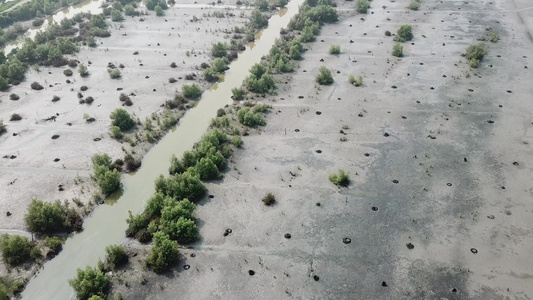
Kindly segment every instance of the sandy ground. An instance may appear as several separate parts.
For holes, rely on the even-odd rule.
[[[212,43],[228,40],[234,27],[243,25],[246,18],[241,16],[241,11],[247,16],[248,10],[225,10],[221,4],[208,9],[204,7],[208,0],[196,4],[188,0],[189,6],[169,9],[164,17],[157,17],[153,14],[144,17],[145,21],[140,23],[139,18],[129,19],[121,23],[110,23],[112,37],[99,40],[101,44],[95,49],[85,47],[74,57],[88,66],[90,76],[82,79],[75,68],[73,77],[64,77],[62,68],[51,68],[41,67],[39,71],[31,70],[23,83],[0,95],[0,117],[8,127],[8,132],[0,137],[0,156],[9,158],[0,158],[0,213],[12,212],[12,216],[0,218],[0,229],[24,229],[23,218],[28,203],[35,197],[47,201],[71,199],[76,197],[86,202],[92,197],[95,187],[89,177],[91,170],[90,157],[96,153],[107,153],[114,158],[123,158],[123,148],[130,152],[131,147],[127,143],[122,144],[110,138],[108,134],[110,124],[109,113],[122,105],[118,98],[120,93],[133,94],[133,106],[124,108],[142,121],[153,113],[161,111],[160,105],[173,97],[176,91],[181,91],[182,84],[192,82],[179,78],[194,72],[201,76],[200,63],[211,61],[210,52]],[[107,73],[108,62],[125,65],[121,79],[112,81]],[[81,94],[85,97],[92,96],[95,100],[92,105],[78,103],[77,93],[84,84],[89,89]],[[207,18],[202,15],[216,11],[233,12],[236,16],[223,18]],[[148,150],[151,144],[144,144],[133,149],[141,155]],[[40,91],[31,90],[30,85],[34,80],[46,87]],[[18,113],[24,118],[20,121],[8,121],[13,113]],[[9,99],[11,93],[19,94],[21,100],[15,101]],[[94,123],[86,123],[85,114],[96,119]],[[172,84],[168,83],[169,77],[175,77],[179,82]],[[50,100],[56,95],[62,98],[55,104]],[[205,89],[208,84],[194,80]],[[193,16],[199,17],[200,21],[190,22]],[[56,116],[55,121],[44,121],[51,116]],[[171,62],[176,62],[177,68],[170,68]],[[59,139],[50,139],[54,135],[59,135]],[[59,191],[59,185],[63,186],[64,191]],[[187,51],[191,52],[190,56],[185,55]],[[67,78],[71,80],[70,84],[66,83]],[[139,55],[132,55],[137,50]]]
[[[116,289],[129,299],[202,299],[533,299],[531,263],[533,242],[531,146],[532,108],[529,102],[532,92],[533,11],[526,1],[424,1],[419,12],[406,11],[407,1],[373,0],[370,14],[361,15],[349,10],[354,2],[338,2],[343,17],[337,24],[324,27],[317,42],[309,45],[304,60],[290,82],[281,87],[278,95],[267,100],[274,106],[262,133],[244,137],[244,149],[235,154],[234,163],[222,182],[207,185],[214,198],[204,200],[197,210],[202,240],[182,252],[183,258],[173,272],[160,277],[143,270]],[[500,35],[500,42],[488,44],[489,53],[478,70],[471,70],[460,54],[490,27]],[[392,38],[383,36],[385,30],[395,31],[402,24],[413,24],[415,40],[404,45],[404,58],[391,57]],[[328,87],[317,87],[313,78],[322,64],[334,70],[335,83]],[[352,181],[349,187],[340,189],[329,182],[328,175],[340,168],[350,172]],[[275,194],[278,202],[274,207],[265,207],[260,200],[267,191]],[[349,74],[364,76],[363,87],[352,87],[347,80]],[[330,44],[340,44],[343,53],[338,56],[328,55]],[[233,232],[224,238],[225,229]]]

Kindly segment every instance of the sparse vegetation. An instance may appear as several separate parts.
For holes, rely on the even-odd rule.
[[[64,75],[68,77],[72,76],[73,75],[73,71],[70,69],[65,69],[63,72]]]
[[[106,267],[111,270],[114,270],[119,267],[127,263],[129,258],[123,246],[119,245],[110,245],[105,248],[106,254],[106,260],[105,258]]]
[[[121,76],[122,75],[120,69],[116,68],[108,68],[107,71],[111,79],[119,79]]]
[[[321,85],[331,85],[334,81],[331,72],[327,67],[323,66],[322,65],[319,69],[319,74],[317,74],[316,79],[315,77],[317,83]]]
[[[193,84],[189,85],[183,85],[182,88],[182,93],[185,98],[190,99],[197,99],[201,97],[202,93],[202,91],[200,87],[196,84]]]
[[[417,11],[420,7],[420,0],[415,0],[411,2],[408,6],[409,9]]]
[[[329,176],[329,180],[333,183],[338,186],[348,186],[350,182],[349,176],[343,169],[339,169],[337,173],[331,173]]]

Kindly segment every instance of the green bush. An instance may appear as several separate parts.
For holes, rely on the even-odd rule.
[[[65,69],[63,72],[64,75],[68,77],[73,75],[73,71],[69,69]]]
[[[148,225],[150,222],[150,220],[148,216],[144,214],[140,214],[134,215],[129,210],[129,216],[127,220],[126,221],[128,225],[128,227],[126,231],[126,236],[131,237],[135,237],[141,230],[146,229]]]
[[[208,67],[210,68],[205,69],[203,75],[204,75],[204,79],[209,82],[217,82],[219,79],[219,72],[218,72],[212,67]]]
[[[179,254],[178,245],[176,241],[171,241],[168,235],[162,232],[156,232],[153,236],[153,244],[152,249],[146,260],[146,265],[156,273],[161,273],[169,269],[179,258]]]
[[[163,10],[160,5],[156,5],[154,9],[154,10],[156,14],[156,16],[163,16],[165,14]]]
[[[61,205],[60,201],[58,200],[53,203],[47,203],[37,199],[33,199],[28,208],[28,211],[24,218],[27,227],[31,232],[48,233],[59,232],[67,229],[67,209]]]
[[[213,60],[212,67],[216,72],[221,73],[225,72],[228,68],[228,59],[225,57],[221,57],[223,58],[216,58]]]
[[[238,136],[234,136],[232,139],[232,144],[239,148],[241,147],[243,143],[242,139]]]
[[[109,287],[110,278],[97,268],[93,268],[88,265],[85,270],[78,268],[76,277],[68,281],[76,293],[77,299],[84,300],[90,299],[93,296],[97,296],[105,298]]]
[[[87,68],[84,64],[80,64],[78,68],[78,71],[81,77],[85,77],[89,75],[89,72]]]
[[[403,55],[403,46],[401,44],[397,43],[393,45],[392,54],[394,56],[398,57],[402,57]]]
[[[232,99],[235,100],[242,100],[244,97],[245,91],[243,89],[239,88],[233,88],[232,91]]]
[[[170,239],[176,240],[181,243],[186,243],[194,241],[197,235],[197,228],[192,218],[192,214],[196,207],[194,204],[187,199],[183,199],[182,201],[178,201],[171,199],[165,203],[165,205],[161,211],[160,226],[161,230],[168,235]]]
[[[333,83],[334,81],[331,72],[327,67],[323,66],[322,65],[319,69],[319,74],[317,74],[316,78],[316,82],[320,84],[321,85],[329,85]]]
[[[109,133],[111,137],[118,140],[118,139],[122,139],[124,135],[123,134],[121,130],[118,126],[111,126],[110,131]]]
[[[182,199],[186,198],[195,201],[204,195],[206,191],[205,187],[200,180],[198,175],[191,168],[185,172],[168,178],[161,176],[156,180],[155,185],[156,192],[159,192],[167,196],[178,199]]]
[[[350,75],[349,78],[349,82],[355,86],[357,87],[361,86],[363,81],[362,76],[359,75],[356,79],[353,75]]]
[[[0,284],[0,300],[8,300],[10,299],[7,293],[6,287],[2,284]]]
[[[111,170],[111,158],[106,154],[96,154],[92,156],[93,169],[95,178],[103,193],[107,195],[111,194],[120,188],[120,173],[115,169]]]
[[[329,175],[329,180],[333,183],[338,186],[348,186],[350,182],[349,176],[343,169],[339,169],[338,172],[339,173],[333,173]]]
[[[237,111],[237,116],[240,123],[246,126],[253,127],[266,125],[266,122],[260,113],[256,113],[252,111],[249,107],[243,107]]]
[[[488,52],[484,43],[479,43],[477,44],[473,44],[469,46],[466,50],[466,52],[465,56],[468,61],[469,59],[470,66],[474,68],[476,68],[479,66],[480,62]]]
[[[121,73],[119,69],[117,68],[108,68],[107,71],[111,79],[117,79],[121,77]]]
[[[329,49],[329,53],[335,55],[336,55],[340,54],[341,50],[340,45],[331,45]]]
[[[202,91],[200,87],[196,84],[186,85],[186,84],[182,86],[182,93],[185,98],[190,99],[197,99],[201,97],[202,93]]]
[[[412,28],[412,26],[410,25],[401,25],[397,32],[395,39],[398,42],[404,42],[409,41],[413,39]]]
[[[227,45],[223,43],[219,42],[215,44],[212,47],[211,53],[213,57],[220,58],[225,57],[227,54]]]
[[[269,206],[275,203],[276,200],[274,195],[272,193],[268,193],[263,197],[262,201],[265,205]]]
[[[116,108],[110,115],[111,120],[112,118],[112,126],[116,126],[120,128],[121,131],[126,131],[130,129],[135,125],[135,121],[127,111],[123,109],[119,108]]]
[[[52,252],[56,254],[60,252],[62,249],[63,244],[62,243],[61,239],[58,237],[46,237],[45,240],[45,246],[49,248]]]
[[[414,1],[413,1],[409,4],[408,8],[412,10],[418,10],[420,7],[420,3],[418,1],[420,0],[416,0]]]
[[[124,248],[120,245],[110,245],[105,248],[106,254],[106,264],[109,268],[109,269],[113,270],[127,263],[129,258]]]
[[[23,263],[37,259],[41,256],[40,250],[32,243],[25,237],[14,235],[11,236],[4,233],[0,238],[0,251],[4,260],[8,265],[12,266],[16,266]]]
[[[255,29],[260,29],[264,27],[268,24],[268,21],[266,17],[261,14],[260,10],[256,8],[256,9],[253,10],[250,19],[250,25]]]
[[[370,7],[370,1],[366,0],[357,0],[356,3],[356,8],[357,12],[362,13],[367,13],[367,12]]]
[[[7,132],[7,128],[5,124],[4,125],[3,120],[0,120],[0,135],[1,135],[6,132]]]
[[[124,18],[121,13],[120,10],[114,9],[111,13],[111,20],[114,22],[119,22],[124,20]]]

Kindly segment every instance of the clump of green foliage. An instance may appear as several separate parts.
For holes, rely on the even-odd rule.
[[[358,87],[362,85],[363,80],[362,76],[359,75],[356,79],[353,75],[350,75],[349,78],[349,82],[355,86]]]
[[[415,0],[411,2],[408,6],[409,9],[417,11],[420,7],[420,0]]]
[[[261,114],[268,111],[268,106],[264,104],[256,104],[253,108],[247,107],[243,107],[237,111],[237,116],[240,123],[246,126],[251,127],[263,126],[266,125],[266,122]]]
[[[7,127],[3,122],[3,120],[0,120],[0,135],[1,135],[6,132],[7,132]]]
[[[466,50],[465,58],[469,61],[470,65],[472,68],[476,68],[479,66],[480,62],[488,52],[484,43],[480,43],[476,44],[473,44],[469,46]]]
[[[113,270],[127,263],[129,259],[128,255],[125,250],[123,246],[119,245],[110,245],[105,248],[106,253],[106,257],[105,261],[108,268],[108,269]]]
[[[329,49],[329,53],[333,55],[337,55],[340,54],[341,50],[340,45],[331,45]]]
[[[78,213],[73,208],[69,208],[66,204],[63,206],[59,200],[52,203],[43,202],[42,200],[33,199],[28,208],[28,211],[24,218],[27,227],[31,232],[46,233],[69,232],[73,230],[81,230],[81,226],[82,220]]]
[[[97,268],[93,268],[88,265],[85,270],[78,268],[76,277],[68,281],[76,293],[77,299],[84,300],[90,299],[94,296],[98,296],[105,299],[109,286],[110,278]]]
[[[95,154],[92,158],[93,169],[95,178],[103,194],[107,195],[111,194],[120,188],[120,174],[117,169],[111,169],[112,162],[110,157],[106,154]]]
[[[156,273],[161,273],[167,270],[178,260],[179,256],[178,243],[170,239],[168,235],[162,232],[156,232],[153,237],[153,244],[152,249],[146,260],[146,265]]]
[[[323,66],[322,65],[319,69],[319,72],[316,77],[316,82],[320,84],[321,85],[331,85],[334,81],[331,72],[327,67]]]
[[[397,35],[396,33],[395,40],[398,42],[404,42],[409,41],[413,39],[412,26],[410,25],[401,25],[399,29],[397,31]]]
[[[331,173],[329,176],[329,180],[333,183],[338,186],[343,186],[345,187],[349,185],[350,181],[348,173],[346,173],[343,169],[339,169],[337,173]]]
[[[392,54],[393,56],[398,57],[402,57],[403,55],[403,47],[400,43],[396,43],[393,45]]]
[[[275,196],[271,193],[268,193],[263,197],[262,202],[267,206],[269,206],[274,204],[276,200]]]
[[[357,0],[356,3],[356,11],[363,14],[367,13],[367,12],[370,7],[370,1],[368,0]]]
[[[107,71],[111,79],[118,79],[122,76],[121,75],[120,69],[116,68],[108,68]]]
[[[38,247],[33,243],[28,240],[28,238],[17,235],[13,235],[3,234],[0,238],[0,251],[2,255],[3,259],[8,265],[12,266],[16,266],[21,264],[27,262],[33,261],[42,256]]]
[[[202,93],[202,91],[200,87],[196,84],[192,84],[190,85],[184,84],[182,87],[182,93],[185,98],[190,99],[197,99],[201,97]]]
[[[268,69],[262,64],[258,63],[253,66],[250,70],[251,75],[246,79],[245,83],[248,90],[257,93],[271,93],[275,88],[275,82],[273,77],[267,73]]]
[[[119,108],[116,108],[110,115],[110,117],[112,121],[112,126],[115,126],[119,128],[121,132],[124,132],[129,130],[135,126],[135,121],[127,111],[123,109]]]

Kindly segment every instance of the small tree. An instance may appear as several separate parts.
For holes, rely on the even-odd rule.
[[[339,169],[337,174],[333,173],[329,175],[329,180],[333,183],[338,186],[348,186],[350,181],[349,176],[343,169]]]
[[[403,46],[399,43],[393,44],[392,55],[398,57],[402,57],[403,55]]]
[[[5,234],[0,237],[0,251],[5,262],[11,266],[15,266],[28,261],[37,259],[41,255],[40,250],[25,237],[14,235],[11,236],[7,234]]]
[[[197,99],[201,97],[202,93],[202,91],[200,87],[196,84],[193,84],[189,85],[183,85],[182,88],[182,92],[184,97],[190,99]]]
[[[178,259],[179,254],[178,245],[176,241],[171,241],[168,235],[162,232],[156,232],[153,236],[153,245],[152,250],[146,260],[146,265],[156,273],[161,273],[169,269]]]
[[[45,240],[45,246],[47,246],[52,252],[56,254],[60,252],[62,249],[62,244],[61,240],[57,237],[46,237]]]
[[[78,267],[76,277],[68,281],[75,291],[78,299],[83,300],[89,299],[93,296],[97,296],[105,298],[109,285],[110,280],[108,276],[104,274],[101,270],[87,266],[85,270],[79,269]]]
[[[413,39],[412,28],[412,26],[410,25],[401,25],[401,27],[397,30],[397,34],[396,35],[395,40],[399,42],[404,42],[409,41]]]
[[[120,173],[115,169],[113,170],[106,170],[102,175],[97,178],[97,182],[101,189],[102,193],[109,195],[111,194],[120,188]]]
[[[340,54],[341,50],[340,45],[331,45],[329,49],[329,53],[335,55],[336,55]]]
[[[476,68],[478,67],[480,62],[484,57],[487,53],[486,47],[484,43],[479,43],[477,44],[473,44],[469,46],[466,50],[466,52],[465,56],[469,61],[471,67]]]
[[[233,88],[232,91],[232,99],[235,100],[242,100],[244,97],[245,91],[243,89],[239,88]]]
[[[28,208],[28,211],[24,218],[27,228],[32,232],[49,233],[62,231],[66,229],[66,214],[67,216],[66,208],[62,206],[59,200],[53,203],[47,203],[37,199],[33,199]]]
[[[124,18],[121,13],[120,10],[114,9],[113,9],[111,13],[111,20],[114,22],[120,22],[124,20]]]
[[[317,74],[316,78],[316,82],[320,84],[321,85],[329,85],[333,83],[334,81],[331,72],[327,67],[323,66],[321,66],[319,70],[319,74]]]
[[[356,8],[357,12],[362,13],[367,13],[367,12],[370,7],[370,2],[367,0],[357,0],[356,3]]]
[[[115,126],[119,127],[122,132],[126,131],[130,129],[135,125],[135,121],[134,120],[131,116],[126,110],[119,108],[115,110],[110,114],[110,118],[112,119],[112,125]]]
[[[163,16],[164,14],[164,12],[160,5],[156,5],[154,9],[154,10],[156,14],[156,16]]]
[[[227,54],[227,45],[223,43],[219,42],[215,44],[214,44],[211,52],[213,57],[220,57],[218,58],[225,57]]]
[[[127,263],[129,258],[123,246],[119,245],[110,245],[105,248],[106,254],[106,262],[107,266],[111,269],[115,269],[118,267]]]

